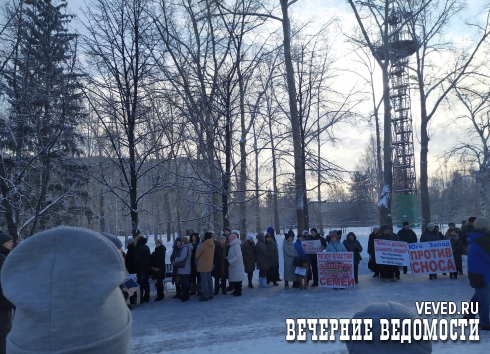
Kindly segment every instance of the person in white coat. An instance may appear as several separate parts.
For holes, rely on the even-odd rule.
[[[232,284],[234,290],[231,295],[236,296],[242,296],[242,282],[244,278],[244,271],[245,273],[241,248],[241,243],[236,232],[232,232],[229,237],[229,249],[227,258],[229,274],[229,283]]]

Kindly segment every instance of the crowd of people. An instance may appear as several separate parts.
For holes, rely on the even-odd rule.
[[[55,352],[130,353],[132,317],[124,300],[133,296],[135,288],[128,289],[121,286],[129,270],[137,274],[143,301],[150,301],[148,280],[151,275],[156,281],[158,302],[163,298],[162,281],[165,277],[165,247],[160,240],[156,240],[154,253],[150,252],[146,238],[138,234],[125,255],[119,238],[80,228],[60,227],[35,234],[12,250],[13,246],[12,236],[0,231],[0,353]],[[249,287],[253,288],[252,273],[259,269],[259,287],[279,286],[279,252],[273,228],[269,228],[265,234],[248,235],[242,243],[237,232],[226,229],[216,240],[212,232],[206,232],[201,239],[198,233],[176,239],[170,257],[174,270],[173,278],[178,290],[176,297],[185,303],[192,294],[200,295],[200,301],[208,301],[221,291],[223,295],[233,289],[233,296],[241,296],[242,283],[247,273]],[[456,259],[459,251],[468,256],[468,278],[475,291],[471,301],[477,302],[480,330],[490,330],[489,311],[490,303],[490,220],[484,217],[471,218],[458,229],[452,222],[443,237],[431,223],[420,237],[421,242],[445,238],[450,240]],[[314,229],[302,231],[294,242],[295,233],[291,230],[286,233],[283,245],[285,288],[291,286],[306,290],[309,280],[313,280],[312,286],[318,285],[315,268],[316,255],[304,254],[301,240],[318,240],[325,252],[353,252],[355,264],[359,263],[362,248],[354,233],[347,233],[347,239],[341,242],[341,231],[332,231],[325,239]],[[408,318],[412,316],[403,305],[391,303],[369,305],[355,314],[353,318],[393,318]],[[407,224],[395,235],[391,227],[384,225],[372,233],[373,238],[417,242],[417,237]],[[397,278],[396,269],[382,266],[375,270],[383,280]],[[348,353],[367,352],[366,342],[347,342]],[[412,345],[411,352],[431,353],[430,343],[420,343],[417,350]],[[371,343],[373,350],[375,345],[390,352],[399,351],[390,343]],[[458,271],[450,275],[454,280],[463,271],[456,261]],[[437,275],[431,274],[430,280],[437,279]]]

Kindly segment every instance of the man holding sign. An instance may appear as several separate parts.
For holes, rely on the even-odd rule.
[[[310,259],[311,267],[313,278],[313,282],[312,287],[318,287],[318,268],[317,257],[316,252],[323,252],[327,245],[325,238],[319,235],[316,228],[311,228],[310,232],[310,236],[309,240],[314,244],[315,248],[314,252],[310,253]],[[304,253],[309,253],[308,251]]]
[[[425,230],[421,236],[420,240],[421,244],[423,242],[432,242],[439,241],[440,239],[438,231],[435,228],[435,224],[433,223],[428,223],[426,230]],[[429,278],[430,280],[437,279],[437,275],[438,274],[434,273],[433,274],[429,274]]]

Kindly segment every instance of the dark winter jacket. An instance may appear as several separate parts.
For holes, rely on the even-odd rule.
[[[154,279],[159,280],[163,279],[165,278],[166,270],[165,266],[166,248],[164,245],[160,245],[160,246],[155,248],[154,252],[151,255],[151,266],[152,268],[156,268],[160,269],[158,271],[154,270],[152,270]]]
[[[354,240],[351,241],[349,236],[343,242],[343,243],[345,247],[348,252],[353,252],[354,254],[354,264],[359,264],[360,260],[362,260],[362,258],[360,254],[361,253],[363,249],[359,241],[358,241],[356,236],[354,234]]]
[[[324,250],[327,246],[327,243],[325,238],[324,237],[319,235],[320,234],[316,234],[316,236],[312,236],[311,234],[310,240],[320,240],[321,244]],[[312,256],[315,256],[316,258],[316,254]]]
[[[401,241],[409,243],[417,243],[417,237],[415,233],[412,229],[406,229],[402,228],[397,233]]]
[[[468,233],[468,277],[470,281],[470,285],[474,288],[481,288],[490,284],[490,235],[482,231],[476,230],[475,231]]]
[[[228,255],[229,248],[228,241],[222,246],[219,242],[215,242],[214,258],[213,263],[213,267],[212,276],[216,278],[222,278],[220,277],[228,278],[228,268],[227,264],[225,260]]]
[[[141,237],[138,241],[137,245],[134,251],[134,258],[133,263],[135,271],[136,269],[136,274],[142,274],[151,275],[151,253],[149,248],[146,244],[148,239]]]
[[[177,237],[174,242],[174,243],[172,247],[172,252],[170,258],[170,262],[172,263],[178,255],[179,251],[180,253],[180,249],[177,245],[178,242],[181,242],[181,237]]]
[[[249,273],[254,271],[256,267],[257,258],[256,251],[256,246],[254,242],[249,242],[251,241],[247,240],[243,243],[242,248],[242,253],[243,261],[246,273]]]
[[[200,242],[200,238],[199,235],[196,235],[197,241],[194,243],[192,243],[192,234],[191,237],[190,236],[192,246],[193,246],[191,258],[191,274],[196,275],[197,273],[197,267],[195,259],[195,255],[197,250],[197,246],[198,246]]]
[[[127,250],[125,258],[125,265],[127,270],[129,274],[134,274],[138,271],[134,268],[134,252],[136,248],[136,243],[143,237],[141,236],[137,236],[133,242],[128,243],[127,248]]]
[[[422,234],[420,238],[420,242],[433,242],[438,241],[440,240],[439,233],[435,228],[431,231],[427,230],[429,229],[427,227],[426,229]]]
[[[447,234],[445,238],[450,240],[452,249],[453,255],[455,262],[456,269],[461,269],[462,265],[462,244],[458,234],[454,236],[449,235],[451,234]]]
[[[277,245],[277,241],[275,235],[275,231],[273,227],[269,227],[266,232],[271,234],[272,241]]]
[[[3,292],[1,286],[1,282],[0,284],[0,310],[5,311],[11,311],[14,307],[14,306],[3,294]],[[10,252],[10,250],[0,245],[0,274],[4,263],[7,257]]]
[[[369,235],[368,244],[368,249],[367,251],[369,255],[373,258],[375,255],[375,243],[374,241],[377,237],[378,235],[379,234],[374,232]]]
[[[270,256],[268,250],[268,249],[265,243],[265,238],[264,234],[261,233],[256,236],[257,240],[256,248],[257,264],[257,268],[260,270],[268,270],[270,267],[270,262],[269,260]]]
[[[268,250],[269,256],[269,267],[278,266],[279,262],[279,257],[277,244],[272,241],[268,242],[266,242],[267,252]]]

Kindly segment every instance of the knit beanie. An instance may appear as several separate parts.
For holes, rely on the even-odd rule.
[[[274,228],[272,227],[268,227],[267,229],[267,233],[273,234],[274,232]]]
[[[475,218],[477,219],[473,222],[473,225],[474,229],[483,231],[490,232],[490,220],[487,218],[482,216],[482,217]]]
[[[214,236],[213,232],[205,232],[204,236],[204,240],[205,240],[213,238],[213,234]]]
[[[89,353],[93,354],[116,353],[131,353],[130,343],[132,318],[119,286],[125,280],[125,271],[123,259],[111,241],[99,234],[87,229],[62,226],[36,234],[18,245],[7,258],[3,266],[1,282],[4,294],[17,307],[11,330],[7,338],[7,353],[12,354],[41,353]]]
[[[222,232],[227,231],[231,233],[232,230],[228,227],[225,227],[223,230],[224,231]]]
[[[308,230],[303,230],[302,234],[304,235],[308,235],[309,234]]]
[[[434,228],[435,226],[435,224],[433,223],[428,223],[427,226],[427,228]]]
[[[310,232],[314,232],[318,234],[317,229],[315,228],[311,228]]]
[[[122,249],[122,242],[115,236],[105,233],[100,233],[108,239],[115,245],[117,249]]]
[[[229,239],[228,237],[229,241],[230,242],[231,242],[236,239],[237,239],[237,235],[235,234],[230,234]]]
[[[14,239],[8,234],[2,231],[0,231],[0,246],[9,241],[10,241]]]
[[[381,330],[380,319],[400,319],[402,321],[407,318],[414,319],[416,318],[415,314],[408,308],[400,303],[392,302],[376,303],[368,305],[355,314],[352,318],[359,319],[373,319],[373,326],[371,331],[372,337],[372,341],[347,341],[346,344],[349,354],[428,354],[432,353],[432,345],[430,341],[414,340],[412,335],[411,343],[392,340],[380,341]],[[364,335],[365,330],[364,326],[361,326],[361,335]],[[351,334],[352,336],[352,328],[350,328]]]
[[[249,234],[247,234],[246,239],[249,240],[253,240],[253,235]]]

